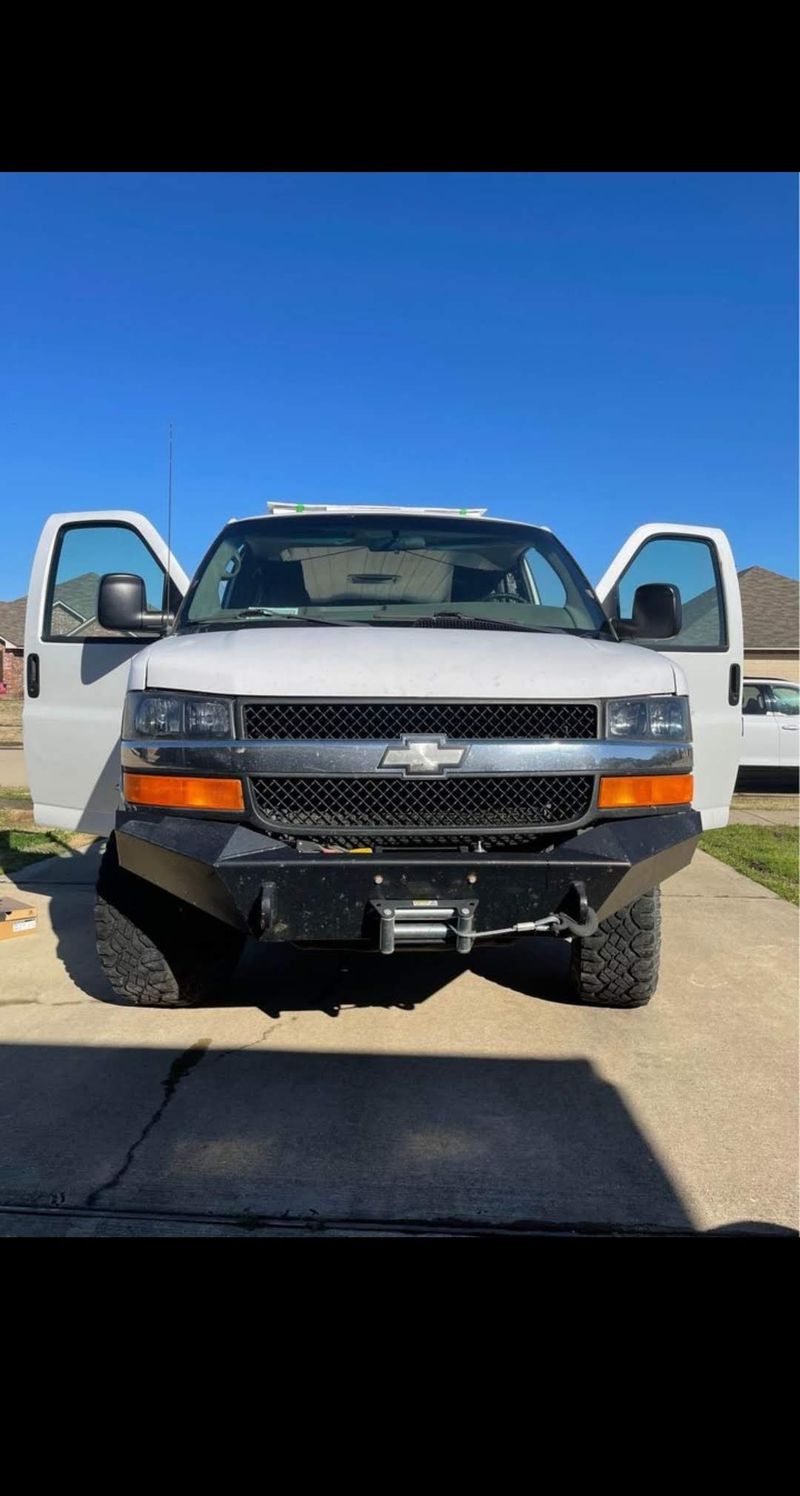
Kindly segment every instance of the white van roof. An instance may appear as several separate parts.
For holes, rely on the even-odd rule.
[[[454,516],[472,518],[486,517],[487,508],[466,508],[440,507],[320,504],[312,503],[294,503],[287,501],[267,501],[267,512],[272,515],[284,515],[304,513],[318,514],[323,513],[417,514]]]

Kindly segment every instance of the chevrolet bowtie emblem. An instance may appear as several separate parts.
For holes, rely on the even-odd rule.
[[[467,750],[463,747],[444,747],[439,740],[405,740],[403,748],[387,748],[378,767],[385,768],[404,768],[407,774],[440,774],[448,767],[456,767],[461,764]]]

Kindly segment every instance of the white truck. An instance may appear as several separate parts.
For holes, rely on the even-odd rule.
[[[767,781],[797,780],[800,763],[800,687],[795,683],[781,678],[745,676],[743,682],[743,738],[739,770],[750,779],[761,779]]]
[[[52,515],[34,557],[27,612],[24,741],[37,822],[107,835],[98,882],[96,927],[99,958],[115,992],[138,1004],[177,1006],[213,999],[248,940],[367,951],[470,952],[477,946],[525,938],[569,941],[571,979],[577,1000],[615,1007],[642,1006],[655,992],[659,967],[661,882],[690,861],[702,828],[726,825],[741,749],[742,616],[731,546],[720,530],[670,524],[647,524],[632,534],[594,589],[550,529],[487,517],[484,510],[272,505],[268,513],[227,523],[190,581],[148,519],[124,510]]]

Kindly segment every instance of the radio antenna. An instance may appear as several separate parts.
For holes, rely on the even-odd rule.
[[[173,587],[172,572],[172,548],[171,544],[172,526],[173,465],[173,426],[170,422],[169,430],[168,481],[168,564],[167,604],[167,612],[171,611],[172,591]]]

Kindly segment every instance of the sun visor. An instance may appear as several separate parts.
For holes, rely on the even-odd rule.
[[[333,603],[338,601],[367,602],[445,602],[451,597],[453,562],[434,553],[400,552],[374,552],[365,547],[348,547],[321,553],[319,548],[293,548],[282,552],[283,560],[301,561],[305,586],[311,603]]]

